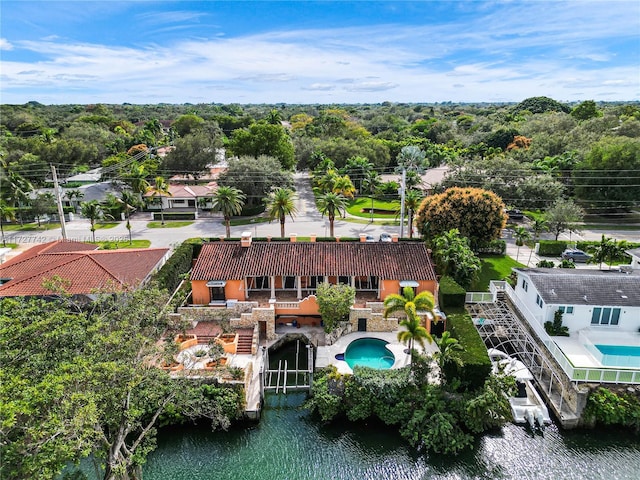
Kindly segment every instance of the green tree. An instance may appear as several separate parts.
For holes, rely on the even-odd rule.
[[[492,192],[475,188],[460,188],[455,187],[447,189],[444,193],[430,196],[424,199],[417,212],[416,226],[428,242],[440,235],[453,229],[457,229],[462,236],[467,237],[470,241],[473,248],[482,245],[500,237],[501,232],[506,223],[505,206],[501,199]]]
[[[370,162],[367,158],[359,156],[355,156],[348,159],[344,167],[341,172],[348,175],[357,191],[361,194],[369,190],[365,186],[365,180],[367,177],[377,173],[374,164]]]
[[[340,194],[337,194],[333,192],[328,192],[317,197],[317,205],[318,209],[323,216],[327,215],[330,225],[330,236],[334,238],[334,223],[336,214],[344,213],[346,210],[346,198]]]
[[[465,288],[469,287],[481,269],[481,264],[480,260],[469,247],[468,239],[460,236],[458,229],[453,229],[435,238],[434,243],[434,257],[438,271],[442,275],[447,275],[452,277],[457,283]]]
[[[423,196],[420,191],[411,189],[406,192],[405,197],[405,207],[408,213],[409,238],[413,238],[413,227],[414,215],[420,206]]]
[[[56,212],[55,196],[51,193],[47,192],[38,194],[36,198],[31,200],[31,212],[36,218],[39,227],[41,223],[42,216],[46,215],[50,215]]]
[[[218,180],[218,185],[232,187],[244,192],[247,196],[244,209],[254,209],[260,206],[264,206],[264,200],[274,188],[291,188],[294,183],[290,172],[283,170],[279,161],[273,157],[262,156],[255,158],[248,156],[237,158],[229,158],[227,162],[228,166],[226,171],[221,174]]]
[[[149,174],[146,167],[143,164],[133,163],[128,171],[123,178],[124,183],[130,187],[132,191],[138,195],[138,200],[142,202],[142,195],[148,191],[150,187],[148,180],[147,181]]]
[[[520,247],[524,244],[526,240],[530,239],[531,236],[529,232],[525,227],[521,226],[516,226],[514,229],[514,237],[516,241],[517,251],[516,263],[519,259],[519,253]]]
[[[223,216],[226,229],[226,235],[229,239],[231,235],[230,228],[230,220],[233,215],[240,215],[246,197],[244,193],[236,188],[225,186],[219,186],[212,196],[212,209],[221,212]]]
[[[163,177],[157,176],[154,180],[154,184],[148,187],[147,191],[152,193],[151,197],[155,201],[159,200],[160,209],[161,217],[161,225],[165,225],[163,201],[162,197],[172,195],[169,189],[169,185]]]
[[[602,116],[602,112],[599,111],[596,104],[594,100],[588,100],[584,101],[577,106],[570,112],[571,116],[581,121]]]
[[[464,351],[464,349],[457,339],[451,336],[450,331],[444,331],[440,338],[436,337],[435,341],[438,347],[438,351],[433,355],[440,368],[440,378],[442,383],[446,383],[446,376],[447,366],[452,365],[462,366],[463,364],[458,352]]]
[[[92,200],[90,201],[80,203],[81,211],[82,215],[90,221],[90,230],[92,233],[92,240],[95,244],[95,231],[96,229],[95,222],[104,219],[107,215],[104,210],[102,205],[96,200]]]
[[[546,212],[544,218],[550,230],[555,236],[555,240],[557,240],[560,234],[566,231],[573,231],[577,228],[577,224],[583,220],[583,210],[570,199],[560,199]]]
[[[571,108],[557,101],[545,96],[539,96],[537,97],[529,97],[518,104],[512,109],[515,114],[523,111],[527,111],[531,113],[558,112],[569,113]]]
[[[348,320],[351,307],[354,303],[356,294],[355,288],[345,284],[338,284],[334,285],[324,282],[317,286],[316,294],[319,312],[323,321],[325,332],[330,333],[338,326],[339,322],[343,322]]]
[[[180,116],[172,123],[171,128],[181,137],[194,133],[204,126],[205,120],[199,116],[193,113],[189,113]]]
[[[271,193],[267,199],[267,211],[270,221],[277,219],[279,220],[281,229],[281,237],[285,237],[285,225],[286,215],[290,216],[292,220],[297,212],[297,209],[295,205],[295,192],[286,188],[278,188],[271,192]]]
[[[139,205],[140,205],[137,197],[132,191],[128,190],[123,190],[120,197],[119,201],[121,202],[126,218],[126,227],[128,231],[129,239],[129,244],[132,245],[132,237],[130,219],[130,214],[134,212]]]
[[[622,137],[604,139],[594,144],[581,163],[574,170],[573,180],[575,184],[575,196],[596,208],[617,211],[621,209],[628,209],[640,202],[640,190],[637,186],[638,183],[632,172],[640,171],[640,139],[631,139]]]
[[[165,170],[174,173],[178,173],[191,176],[196,180],[206,171],[208,167],[216,163],[216,150],[222,146],[222,133],[216,124],[215,129],[203,129],[175,140],[174,144],[175,148],[164,158],[162,163]]]
[[[3,247],[6,247],[6,242],[4,230],[4,225],[5,221],[11,222],[16,220],[15,212],[15,208],[8,205],[5,201],[0,198],[0,230],[2,235],[2,239]]]
[[[285,129],[280,124],[276,125],[264,123],[254,123],[247,129],[240,129],[234,131],[229,142],[229,148],[236,156],[250,156],[257,158],[263,155],[270,156],[278,159],[283,169],[290,170],[294,168],[295,164],[294,148],[291,139]]]

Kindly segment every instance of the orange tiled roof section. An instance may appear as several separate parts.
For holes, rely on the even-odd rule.
[[[6,281],[0,288],[0,296],[42,296],[52,293],[41,285],[44,281],[57,276],[71,283],[66,288],[69,294],[87,294],[104,289],[111,291],[136,287],[159,265],[169,249],[142,249],[96,250],[94,245],[77,242],[58,241],[36,246],[0,265],[0,278]]]
[[[191,280],[231,280],[254,276],[266,276],[299,275],[303,276],[324,275],[364,276],[369,275],[387,279],[436,280],[436,275],[426,248],[423,243],[404,242],[386,243],[344,242],[254,242],[248,247],[242,247],[239,242],[210,242],[203,246],[191,276]]]

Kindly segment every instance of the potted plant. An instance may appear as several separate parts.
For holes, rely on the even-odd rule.
[[[205,366],[206,369],[212,369],[218,366],[223,366],[226,362],[226,358],[223,358],[224,353],[224,349],[222,345],[213,338],[208,344],[209,350],[208,354],[210,359]]]
[[[165,341],[162,361],[161,364],[161,368],[165,370],[171,371],[175,371],[180,370],[185,366],[177,361],[176,357],[179,352],[179,346],[176,342],[172,341]]]

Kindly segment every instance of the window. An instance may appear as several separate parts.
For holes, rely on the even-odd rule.
[[[543,307],[544,303],[539,295],[536,295],[536,304],[541,308]]]
[[[561,306],[557,309],[564,314],[573,314],[574,307],[572,306]]]
[[[524,279],[523,278],[522,284],[522,288],[523,288],[525,292],[528,291],[528,282]]]
[[[592,313],[591,325],[618,325],[619,323],[620,311],[622,310],[619,308],[603,307],[594,307]]]

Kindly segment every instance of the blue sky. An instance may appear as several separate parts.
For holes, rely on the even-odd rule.
[[[207,1],[27,1],[1,0],[0,5],[0,102],[12,104],[34,100],[47,104],[76,103],[345,103],[412,102],[518,102],[528,97],[544,95],[562,101],[640,100],[640,1],[421,1],[335,2]]]

